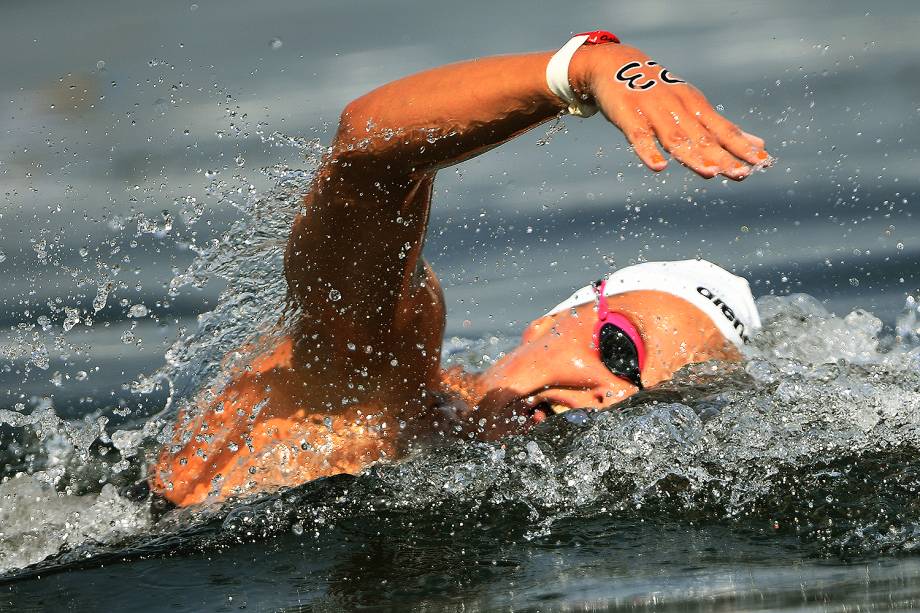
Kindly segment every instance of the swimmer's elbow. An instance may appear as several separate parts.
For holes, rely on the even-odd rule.
[[[339,127],[340,131],[344,128],[350,131],[356,132],[362,120],[365,120],[365,128],[369,127],[366,122],[370,116],[366,100],[366,96],[362,96],[351,101],[344,107],[339,117]]]
[[[340,114],[338,127],[330,152],[326,162],[334,167],[334,174],[341,176],[350,182],[377,183],[392,182],[405,176],[415,174],[417,164],[412,155],[408,155],[399,138],[393,138],[401,129],[385,129],[375,124],[373,119],[374,107],[373,100],[369,100],[367,95],[348,103]]]
[[[367,129],[368,123],[367,115],[361,97],[349,103],[340,114],[338,128],[332,146],[332,154],[334,158],[342,160],[366,155],[371,139]],[[365,130],[360,125],[363,117],[364,118]]]

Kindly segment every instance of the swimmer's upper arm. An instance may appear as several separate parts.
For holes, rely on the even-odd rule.
[[[434,173],[439,169],[477,155],[556,115],[562,104],[545,86],[546,53],[488,58],[440,67],[388,83],[349,103],[342,112],[335,138],[315,177],[303,211],[294,222],[285,257],[285,271],[292,300],[308,315],[300,319],[319,333],[333,325],[336,339],[349,338],[357,345],[363,335],[417,336],[428,328],[419,320],[428,314],[430,284],[420,283],[418,273],[429,213]]]
[[[285,273],[290,296],[316,327],[335,325],[338,329],[347,328],[349,333],[342,335],[355,343],[368,336],[379,336],[385,326],[396,320],[400,304],[415,286],[430,203],[433,171],[419,172],[399,163],[390,153],[355,145],[358,128],[354,123],[355,113],[351,104],[344,111],[330,152],[321,163],[309,192],[304,199],[304,209],[294,221],[285,256]]]

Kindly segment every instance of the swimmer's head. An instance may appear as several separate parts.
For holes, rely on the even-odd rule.
[[[528,326],[520,345],[480,376],[477,386],[484,396],[481,408],[526,415],[537,408],[537,414],[580,407],[601,408],[620,402],[643,387],[649,387],[672,377],[675,372],[687,364],[715,359],[739,360],[741,346],[761,325],[748,282],[707,261],[689,260],[683,261],[645,263],[625,268],[610,275],[603,284],[603,295],[599,297],[601,283],[587,285]]]
[[[606,279],[604,295],[608,297],[640,290],[660,291],[679,297],[697,307],[712,321],[728,340],[740,348],[754,330],[761,327],[759,315],[748,283],[744,278],[737,276],[710,262],[703,260],[685,260],[666,262],[649,262],[631,266],[617,271]],[[593,284],[581,288],[546,314],[550,316],[595,300],[597,294]]]

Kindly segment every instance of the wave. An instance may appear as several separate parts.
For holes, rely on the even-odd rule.
[[[277,493],[200,510],[174,510],[154,522],[145,504],[128,501],[109,483],[99,492],[60,496],[52,485],[55,467],[11,477],[0,487],[5,530],[0,540],[0,561],[9,579],[117,558],[269,538],[288,531],[317,536],[337,525],[370,531],[409,516],[417,530],[434,523],[457,527],[470,522],[501,527],[510,538],[537,539],[552,536],[557,526],[603,518],[722,523],[764,538],[793,537],[806,555],[854,557],[910,552],[920,546],[920,351],[915,303],[899,319],[900,336],[880,337],[881,321],[860,310],[843,317],[831,316],[816,299],[800,294],[759,299],[765,326],[749,348],[743,364],[704,363],[686,367],[672,379],[604,412],[572,411],[550,419],[530,433],[495,443],[451,441],[435,448],[421,449],[402,461],[376,465],[358,475],[329,478]],[[463,352],[454,346],[446,361],[478,363],[491,341],[473,340]],[[48,421],[16,421],[4,413],[6,424],[50,433],[63,426]],[[112,442],[123,453],[141,444],[144,434],[120,432]],[[88,450],[96,443],[83,431],[84,465],[100,461]],[[43,530],[36,534],[32,518],[40,506]],[[47,449],[53,449],[57,434],[45,437]]]
[[[167,352],[161,369],[134,382],[134,394],[168,398],[154,413],[122,420],[114,430],[107,414],[96,408],[79,419],[63,419],[49,402],[22,403],[0,412],[3,470],[0,486],[0,568],[7,580],[110,560],[267,538],[290,531],[318,538],[337,526],[361,532],[403,527],[404,534],[421,534],[424,526],[439,525],[473,538],[468,526],[500,527],[509,538],[538,539],[559,536],[564,525],[604,520],[714,522],[764,538],[791,538],[810,556],[884,555],[913,551],[920,542],[920,508],[915,500],[920,481],[920,313],[915,299],[909,299],[893,330],[885,330],[879,317],[861,309],[839,318],[808,294],[763,297],[757,302],[766,326],[751,342],[742,364],[707,363],[685,367],[672,379],[603,412],[572,411],[549,419],[528,434],[493,443],[456,440],[416,451],[401,461],[375,465],[360,474],[323,479],[293,489],[214,507],[170,511],[160,517],[129,494],[155,450],[168,438],[175,413],[202,387],[218,385],[230,365],[224,357],[256,336],[273,333],[283,313],[285,288],[280,269],[285,235],[312,173],[280,166],[266,169],[276,188],[238,200],[235,186],[223,185],[241,215],[224,236],[199,248],[193,265],[173,278],[171,293],[220,279],[226,286],[215,309],[199,317],[197,329],[181,335]],[[480,369],[515,340],[496,334],[487,338],[445,340],[444,363]],[[304,153],[311,169],[323,151],[319,143],[278,137]]]

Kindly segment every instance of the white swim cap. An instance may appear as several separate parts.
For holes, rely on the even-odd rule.
[[[631,266],[618,270],[609,276],[605,288],[605,296],[611,296],[637,290],[653,290],[668,293],[690,302],[708,316],[724,336],[740,348],[750,335],[761,327],[761,321],[748,283],[744,278],[737,276],[710,262],[703,260],[684,260],[667,262],[649,262]],[[596,297],[592,284],[580,289],[546,314],[552,315],[571,308],[594,301]]]

